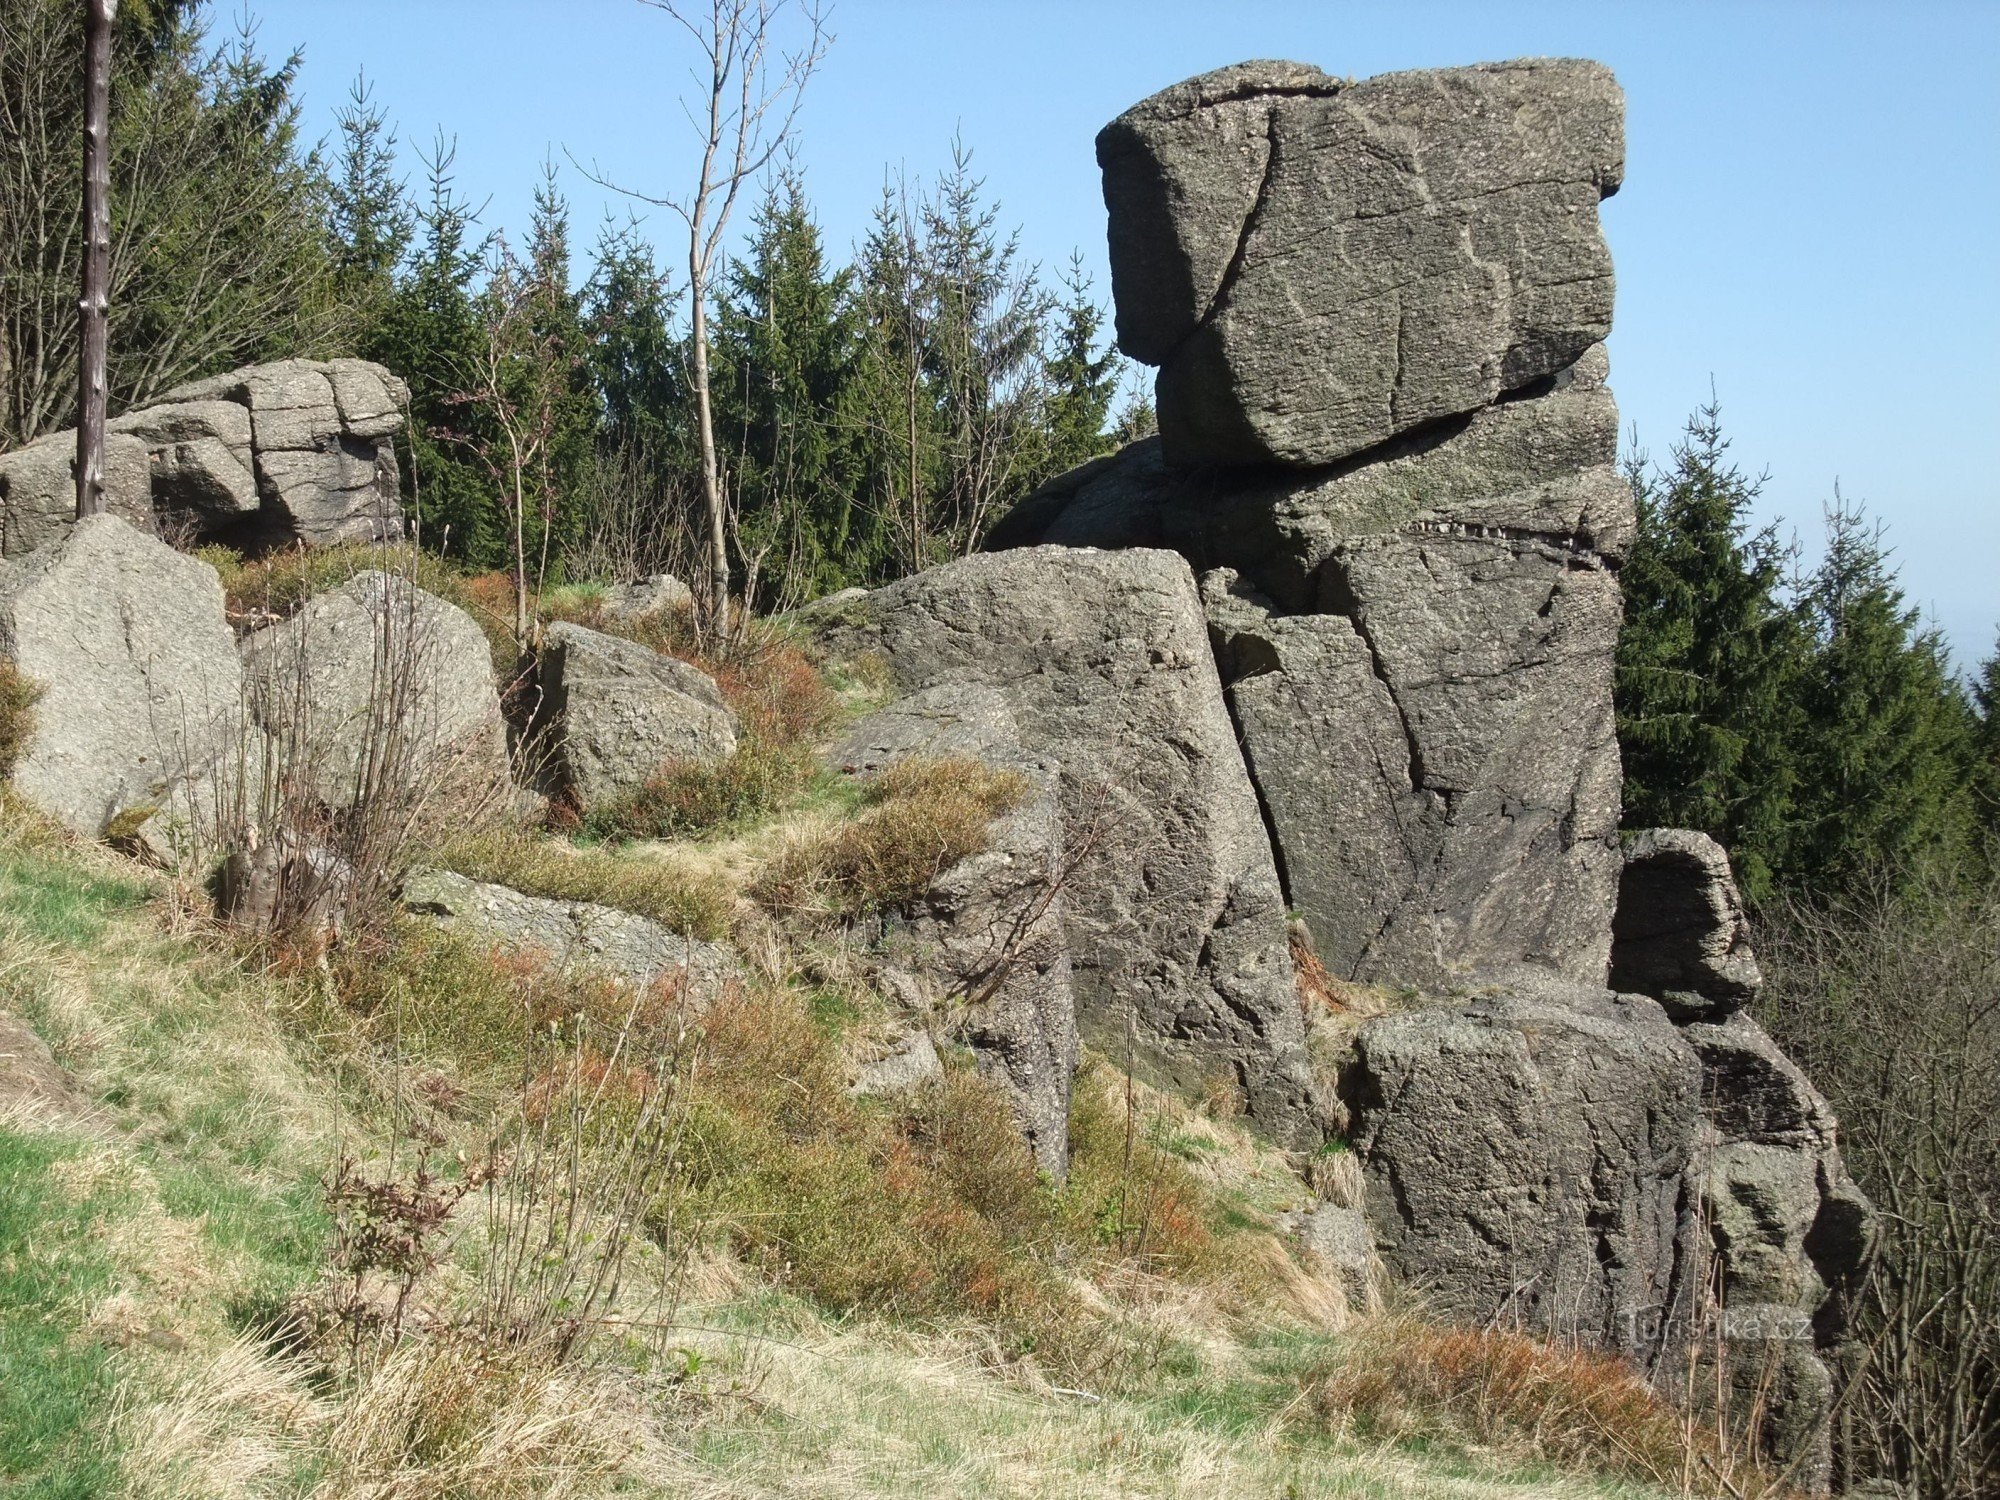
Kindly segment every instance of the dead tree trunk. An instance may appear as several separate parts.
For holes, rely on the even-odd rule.
[[[76,474],[77,489],[76,512],[79,519],[104,511],[104,458],[107,393],[108,301],[110,239],[109,186],[109,106],[112,30],[118,0],[85,0],[85,81],[84,216],[86,241],[79,306],[80,346]]]

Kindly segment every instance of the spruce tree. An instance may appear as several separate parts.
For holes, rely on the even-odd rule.
[[[601,407],[599,447],[654,463],[668,463],[691,446],[685,348],[675,329],[675,296],[667,276],[658,267],[653,248],[630,223],[619,227],[607,221],[600,234],[581,302],[592,374]]]
[[[755,213],[748,252],[733,265],[714,323],[718,430],[730,466],[738,561],[762,603],[782,608],[852,584],[871,581],[878,540],[861,497],[855,370],[861,330],[849,269],[829,269],[798,171],[790,163],[773,181]]]
[[[338,163],[327,184],[328,218],[335,282],[350,322],[350,337],[357,348],[369,353],[395,290],[395,277],[409,250],[416,221],[404,185],[395,172],[395,138],[364,77],[358,77],[350,89],[348,102],[336,116],[342,142]]]
[[[487,240],[474,237],[476,214],[454,189],[452,171],[455,146],[440,136],[424,159],[428,189],[417,207],[415,246],[366,352],[402,376],[411,388],[410,423],[405,435],[410,458],[407,488],[424,543],[482,567],[499,567],[510,551],[504,514],[489,479],[473,455],[481,434],[481,415],[465,397],[471,373],[479,363],[483,328],[474,292]]]
[[[1769,893],[1775,868],[1785,864],[1796,775],[1791,758],[1803,641],[1796,622],[1780,596],[1785,558],[1772,529],[1752,530],[1748,513],[1761,485],[1730,462],[1717,406],[1713,401],[1692,415],[1665,471],[1649,471],[1641,454],[1627,468],[1638,511],[1638,533],[1620,574],[1626,616],[1616,658],[1619,731],[1625,766],[1626,826],[1679,826],[1705,831],[1731,847],[1741,881],[1753,897]]]
[[[1976,715],[1973,744],[1972,801],[1987,846],[1988,863],[2000,862],[2000,642],[1992,655],[1983,662],[1971,688]]]
[[[1791,883],[1810,892],[1840,892],[1874,880],[1912,877],[1925,857],[1965,854],[1972,826],[1971,779],[1976,723],[1971,706],[1953,675],[1941,633],[1924,625],[1898,585],[1878,526],[1837,494],[1826,514],[1826,552],[1800,593],[1799,612],[1812,643],[1812,660],[1802,685],[1796,840],[1785,873]]]
[[[537,490],[542,499],[532,530],[534,547],[558,568],[563,555],[577,540],[584,522],[580,506],[599,421],[599,402],[593,383],[582,297],[571,287],[570,214],[552,163],[545,163],[543,177],[534,194],[528,247],[521,283],[526,342],[516,358],[515,400],[536,412],[537,423],[547,432],[538,457]]]
[[[1046,368],[1048,391],[1044,417],[1048,449],[1040,478],[1063,472],[1107,450],[1115,440],[1104,431],[1118,387],[1117,354],[1108,345],[1100,348],[1104,311],[1094,299],[1080,253],[1073,253],[1063,282],[1068,296],[1058,312],[1052,350]]]

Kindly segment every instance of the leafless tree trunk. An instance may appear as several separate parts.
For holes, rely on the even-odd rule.
[[[715,434],[711,391],[708,298],[721,264],[723,239],[742,186],[771,163],[791,132],[807,80],[822,58],[829,40],[819,0],[800,0],[806,40],[798,50],[773,57],[776,24],[793,0],[710,0],[703,11],[688,0],[640,0],[674,19],[694,40],[702,63],[695,71],[696,86],[705,94],[705,108],[688,110],[702,141],[701,166],[691,194],[653,197],[587,172],[598,184],[676,213],[687,227],[693,382],[696,405],[707,538],[707,611],[713,630],[729,635],[729,559],[730,499]]]
[[[86,242],[79,307],[81,348],[79,378],[76,477],[78,519],[104,510],[104,447],[107,398],[108,300],[110,244],[109,185],[109,108],[112,26],[118,0],[86,0],[84,207]]]

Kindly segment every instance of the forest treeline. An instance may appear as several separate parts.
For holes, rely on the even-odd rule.
[[[699,493],[684,280],[636,220],[603,223],[581,250],[556,163],[544,163],[524,234],[488,224],[454,182],[450,139],[402,149],[384,110],[358,81],[325,143],[302,138],[298,55],[270,62],[247,31],[213,38],[201,0],[145,0],[120,7],[114,84],[112,408],[148,401],[179,381],[260,359],[356,354],[382,361],[411,385],[406,498],[424,544],[475,570],[507,566],[518,499],[535,582],[699,569]],[[1054,277],[1026,260],[958,141],[931,182],[889,179],[860,244],[844,259],[825,244],[798,157],[782,157],[764,177],[709,306],[717,445],[728,484],[733,584],[763,610],[886,581],[973,549],[993,519],[1043,479],[1150,429],[1151,409],[1129,393],[1080,259]],[[1631,459],[1641,534],[1622,575],[1628,605],[1618,681],[1628,825],[1699,827],[1731,847],[1751,897],[1835,895],[1938,861],[1979,870],[2000,815],[2000,661],[1989,658],[1967,683],[1902,592],[1884,536],[1856,504],[1828,506],[1823,560],[1801,573],[1796,546],[1749,519],[1758,482],[1733,463],[1713,405],[1699,410],[1663,465]],[[80,38],[74,6],[25,0],[0,18],[0,133],[19,143],[0,167],[0,448],[67,425],[74,417]]]

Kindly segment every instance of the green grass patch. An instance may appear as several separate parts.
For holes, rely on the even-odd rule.
[[[715,942],[728,934],[732,903],[730,889],[719,877],[679,868],[663,861],[621,855],[613,850],[578,846],[520,829],[470,834],[447,842],[426,853],[427,860],[475,879],[503,884],[532,896],[556,900],[596,903],[650,918],[679,933]]]
[[[144,881],[108,875],[13,839],[0,844],[0,908],[32,937],[66,947],[83,946],[98,942],[112,916],[144,904],[153,892]]]
[[[60,1179],[59,1168],[78,1148],[53,1138],[0,1127],[0,1491],[41,1500],[84,1500],[109,1492],[117,1466],[105,1443],[105,1410],[111,1393],[106,1350],[81,1336],[82,1315],[90,1301],[111,1289],[115,1267],[100,1238],[104,1219],[117,1207],[115,1194],[103,1188],[77,1196]]]

